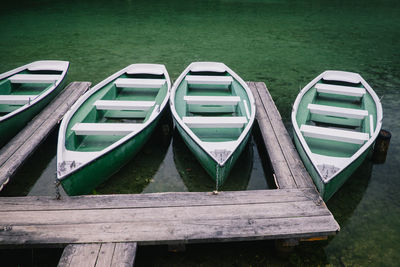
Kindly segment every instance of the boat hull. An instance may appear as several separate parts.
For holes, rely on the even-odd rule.
[[[185,143],[196,158],[202,166],[210,176],[216,183],[216,189],[222,185],[223,185],[231,170],[234,165],[244,149],[248,141],[250,136],[251,130],[246,135],[241,143],[230,157],[222,167],[206,152],[200,147],[180,125],[175,121],[176,126]]]
[[[352,175],[359,167],[364,161],[371,150],[373,146],[372,145],[365,150],[363,154],[362,154],[348,166],[342,170],[331,179],[327,182],[323,181],[311,161],[307,155],[298,138],[295,132],[294,135],[294,142],[298,152],[306,168],[313,180],[320,194],[324,201],[328,201],[339,189]]]
[[[35,117],[38,113],[42,111],[45,106],[49,104],[62,90],[64,88],[66,79],[66,74],[63,79],[57,87],[50,93],[44,98],[37,102],[33,104],[28,108],[21,111],[17,113],[13,116],[6,119],[0,122],[0,147],[4,146],[7,142],[11,140],[17,133],[23,129],[25,125]]]
[[[131,160],[138,152],[148,140],[156,127],[161,116],[160,116],[151,123],[133,138],[128,140],[112,150],[86,165],[80,168],[61,180],[61,184],[68,195],[79,195],[92,193],[93,189],[108,179],[108,178],[119,170]]]

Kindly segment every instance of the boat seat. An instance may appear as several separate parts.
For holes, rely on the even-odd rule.
[[[324,93],[332,94],[349,96],[362,97],[366,92],[365,88],[347,86],[343,86],[328,84],[319,83],[314,86],[317,90],[317,92]]]
[[[182,119],[183,121],[188,127],[193,128],[242,128],[247,122],[247,121],[246,117],[183,117]]]
[[[345,130],[328,128],[309,125],[301,125],[300,130],[304,136],[314,138],[337,141],[356,144],[362,144],[369,139],[369,134],[366,133],[356,132]]]
[[[57,81],[61,78],[61,75],[54,75],[34,74],[18,74],[9,78],[9,81],[12,83],[53,83]]]
[[[95,105],[97,110],[135,110],[146,111],[148,110],[155,105],[155,101],[131,101],[111,100],[98,100],[93,104]]]
[[[140,130],[144,124],[136,123],[76,123],[71,130],[75,132],[76,135],[126,135],[132,132]]]
[[[350,83],[357,84],[361,82],[361,78],[359,74],[350,72],[342,71],[326,71],[323,76],[322,78],[325,80],[332,81],[337,81]]]
[[[187,104],[211,105],[234,105],[239,104],[237,103],[241,101],[239,96],[189,96],[185,95],[184,98]]]
[[[231,84],[233,80],[231,76],[209,76],[191,75],[187,75],[185,78],[188,84],[202,84],[221,85],[229,85]]]
[[[316,114],[332,116],[347,118],[362,119],[367,116],[368,116],[368,112],[367,110],[363,110],[347,108],[338,107],[323,105],[314,104],[310,104],[309,103],[308,108],[311,113]]]
[[[38,95],[0,95],[0,104],[17,105],[24,105],[35,99]]]
[[[128,78],[118,78],[115,82],[116,87],[121,88],[159,88],[163,86],[167,80],[163,79],[148,79]]]

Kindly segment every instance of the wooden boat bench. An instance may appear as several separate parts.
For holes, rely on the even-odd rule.
[[[114,82],[117,88],[159,88],[163,86],[166,82],[166,80],[164,79],[148,79],[128,78],[119,78]]]
[[[239,117],[183,117],[182,119],[183,121],[188,127],[193,128],[242,128],[247,122],[247,121],[246,117]]]
[[[155,101],[131,101],[111,100],[98,100],[93,104],[95,105],[97,110],[121,110],[146,111],[153,107],[155,105]]]
[[[304,124],[300,126],[300,131],[304,133],[302,134],[307,137],[322,139],[326,140],[330,140],[343,142],[357,144],[362,144],[369,139],[369,134],[365,133],[344,130],[321,127],[309,125],[304,125]]]
[[[35,99],[38,95],[0,95],[0,104],[15,105],[24,105]]]
[[[365,119],[363,118],[369,115],[367,110],[363,110],[348,108],[337,107],[325,105],[312,104],[308,104],[308,108],[311,113],[316,114],[332,116],[347,118],[361,119]]]
[[[238,96],[191,96],[185,95],[184,98],[187,104],[211,105],[237,105],[240,101],[240,97]]]
[[[339,95],[352,96],[357,97],[361,97],[365,95],[366,91],[364,88],[347,86],[342,86],[329,84],[317,83],[315,87],[319,93],[325,93]]]
[[[187,75],[185,78],[185,79],[188,83],[189,84],[204,84],[225,85],[229,85],[231,84],[233,80],[231,76],[209,76],[191,75]]]
[[[76,135],[126,135],[132,132],[137,131],[142,128],[143,128],[143,124],[127,123],[76,123],[72,128]]]
[[[54,83],[60,79],[61,77],[61,75],[53,75],[35,74],[17,74],[9,78],[9,81],[12,83]]]

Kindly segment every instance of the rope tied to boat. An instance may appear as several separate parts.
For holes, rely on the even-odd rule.
[[[218,195],[219,193],[218,188],[219,190],[219,181],[218,183],[220,174],[219,170],[220,168],[219,169],[219,165],[217,162],[216,167],[216,188],[213,192],[213,195]]]

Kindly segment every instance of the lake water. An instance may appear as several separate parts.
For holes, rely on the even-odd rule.
[[[117,0],[67,1],[63,0],[13,1],[5,0],[0,11],[0,73],[36,60],[47,59],[67,60],[71,62],[68,81],[89,81],[95,84],[122,68],[133,63],[165,63],[172,79],[176,79],[184,68],[192,61],[222,61],[246,80],[265,82],[290,131],[291,125],[289,119],[292,104],[300,88],[324,70],[333,69],[359,72],[382,98],[384,113],[383,128],[391,131],[392,137],[386,163],[374,166],[368,159],[357,172],[327,204],[341,227],[341,233],[324,241],[303,243],[288,255],[281,255],[274,250],[273,242],[257,242],[190,245],[184,253],[168,253],[165,247],[139,247],[136,266],[321,266],[396,266],[400,261],[400,173],[399,169],[400,99],[400,2],[394,0],[358,1],[324,0],[297,1],[291,0],[197,0],[193,1]],[[213,191],[213,185],[177,135],[167,126],[168,132],[154,137],[125,169],[94,191],[94,193],[130,193],[172,191]],[[18,174],[17,178],[0,195],[54,194],[55,160],[57,133],[53,133]],[[232,177],[224,190],[261,189],[271,188],[267,172],[253,140],[241,158],[244,165],[236,167],[247,177],[246,181]],[[41,250],[23,254],[33,258],[27,266],[57,265],[57,257],[44,263]],[[21,263],[22,256],[2,252],[12,267]],[[167,119],[163,125],[170,125]]]

